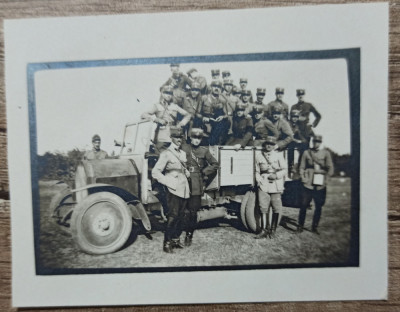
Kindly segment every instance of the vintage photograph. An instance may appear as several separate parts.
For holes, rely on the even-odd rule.
[[[131,272],[187,271],[359,266],[360,95],[360,49],[355,49],[329,50],[179,57],[116,59],[93,61],[28,63],[28,82],[32,175],[32,192],[35,239],[36,274],[42,275]]]

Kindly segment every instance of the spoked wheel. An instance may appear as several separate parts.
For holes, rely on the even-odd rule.
[[[261,215],[257,202],[256,193],[252,191],[248,191],[244,196],[242,203],[241,210],[241,215],[243,223],[247,225],[247,229],[253,232],[257,233],[260,231],[261,227]]]
[[[128,239],[132,229],[132,216],[126,203],[118,196],[112,193],[106,192],[100,192],[89,195],[80,202],[77,205],[73,212],[71,220],[71,228],[73,237],[80,249],[89,254],[105,254],[114,252],[118,250],[125,244]]]

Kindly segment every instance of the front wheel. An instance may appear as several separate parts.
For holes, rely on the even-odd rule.
[[[248,191],[244,196],[241,207],[241,216],[243,224],[245,224],[246,228],[250,231],[257,233],[261,230],[261,216],[257,200],[257,196],[256,192],[252,191]]]
[[[132,229],[132,217],[128,207],[124,200],[115,194],[108,192],[98,192],[90,195],[83,199],[75,208],[72,215],[71,224],[72,235],[79,248],[85,252],[91,254],[106,254],[114,252],[118,250],[125,244],[128,239]]]

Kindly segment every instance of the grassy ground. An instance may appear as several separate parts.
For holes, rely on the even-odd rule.
[[[40,226],[40,265],[44,268],[133,268],[158,267],[213,266],[258,265],[328,264],[336,264],[345,263],[348,259],[350,240],[350,180],[336,178],[331,180],[328,190],[326,203],[323,209],[319,230],[322,235],[317,235],[307,230],[300,234],[295,234],[289,229],[278,227],[277,236],[274,240],[268,239],[256,240],[253,233],[247,232],[239,220],[215,220],[202,224],[195,234],[192,246],[181,250],[176,250],[174,254],[166,254],[162,251],[163,233],[156,230],[151,236],[139,235],[133,231],[131,239],[125,248],[113,254],[94,256],[86,254],[77,249],[71,236],[67,233],[61,230],[59,225],[55,224],[49,216],[48,206],[52,197],[62,186],[49,182],[40,182],[40,207],[41,211]],[[289,222],[289,227],[293,227],[297,219],[299,210],[295,208],[285,207],[283,211],[284,218]],[[310,229],[313,210],[307,210],[306,229]]]

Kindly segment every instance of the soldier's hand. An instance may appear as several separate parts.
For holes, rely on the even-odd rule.
[[[220,122],[223,118],[223,116],[220,116],[216,118],[216,122]]]
[[[206,117],[204,117],[203,120],[204,123],[209,123],[210,119]]]
[[[190,173],[189,170],[185,169],[185,174],[188,179],[190,177]]]
[[[237,144],[232,147],[237,151],[241,148],[241,145],[239,144]]]
[[[162,126],[166,125],[168,123],[166,121],[160,118],[157,118],[153,121],[156,122],[158,124],[160,124]]]
[[[180,122],[176,125],[179,127],[183,128],[185,125],[181,122]]]
[[[269,175],[268,178],[270,180],[276,180],[277,178],[276,174],[274,173],[273,173]]]

